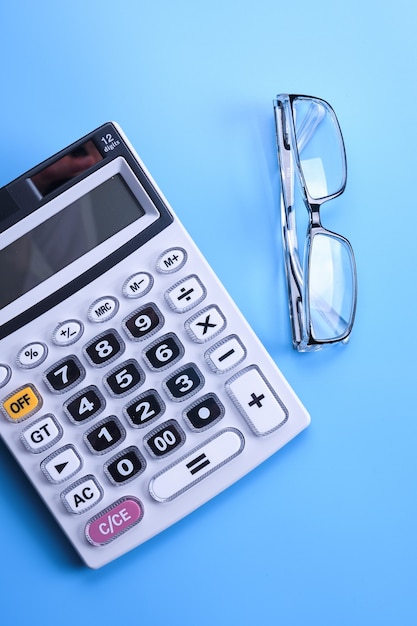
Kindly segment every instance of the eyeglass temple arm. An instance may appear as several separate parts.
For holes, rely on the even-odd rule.
[[[289,124],[291,123],[287,118],[284,103],[277,99],[274,104],[279,161],[282,182],[281,205],[282,229],[285,259],[285,266],[289,298],[289,304],[293,343],[296,348],[302,341],[303,330],[304,326],[302,299],[304,277],[299,252],[295,215],[294,194],[296,165],[294,161],[294,155],[292,151],[294,140]],[[317,127],[325,117],[325,108],[317,102],[312,102],[297,131],[297,148],[299,155],[311,139]]]
[[[302,340],[302,305],[303,273],[298,248],[298,242],[296,228],[294,205],[295,166],[291,149],[292,142],[289,136],[289,130],[284,108],[280,102],[275,101],[274,105],[278,150],[279,162],[282,183],[281,188],[281,211],[282,233],[284,248],[286,277],[289,297],[289,308],[292,330],[293,343],[296,347]]]

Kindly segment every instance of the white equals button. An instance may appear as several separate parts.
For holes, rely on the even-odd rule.
[[[230,428],[222,431],[201,445],[155,476],[151,481],[149,487],[151,496],[157,501],[164,502],[172,500],[179,495],[241,453],[244,448],[244,437],[238,430]]]

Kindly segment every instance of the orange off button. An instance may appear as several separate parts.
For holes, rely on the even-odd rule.
[[[5,399],[1,406],[2,409],[7,418],[13,421],[19,421],[31,415],[40,409],[42,405],[42,398],[34,386],[30,384],[19,389]]]

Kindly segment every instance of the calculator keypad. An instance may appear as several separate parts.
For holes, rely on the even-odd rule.
[[[248,434],[260,438],[278,429],[288,419],[288,410],[259,367],[248,363],[248,352],[244,338],[235,332],[221,306],[208,300],[209,291],[201,277],[187,270],[189,255],[183,247],[171,247],[155,258],[154,274],[141,270],[121,280],[120,293],[97,298],[86,308],[85,319],[67,319],[52,326],[51,345],[60,352],[42,373],[40,366],[49,351],[47,342],[33,342],[20,349],[17,363],[23,369],[40,370],[39,384],[28,383],[5,396],[0,408],[9,422],[24,423],[19,437],[27,454],[39,455],[40,474],[51,487],[56,486],[65,515],[82,520],[86,542],[96,547],[107,545],[146,518],[149,507],[171,502],[244,452]],[[13,372],[9,365],[0,364],[0,387],[5,385]],[[37,389],[42,382],[47,386],[43,395]],[[37,416],[45,401],[45,414]],[[163,289],[158,287],[162,276],[165,282]],[[54,410],[49,410],[50,399],[54,400]],[[137,304],[145,294],[148,301]],[[232,427],[229,418],[234,413]]]

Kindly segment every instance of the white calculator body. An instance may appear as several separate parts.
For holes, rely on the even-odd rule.
[[[158,533],[221,492],[284,445],[309,424],[309,416],[162,195],[117,125],[106,124],[3,188],[0,193],[0,435],[86,564],[97,569]]]

